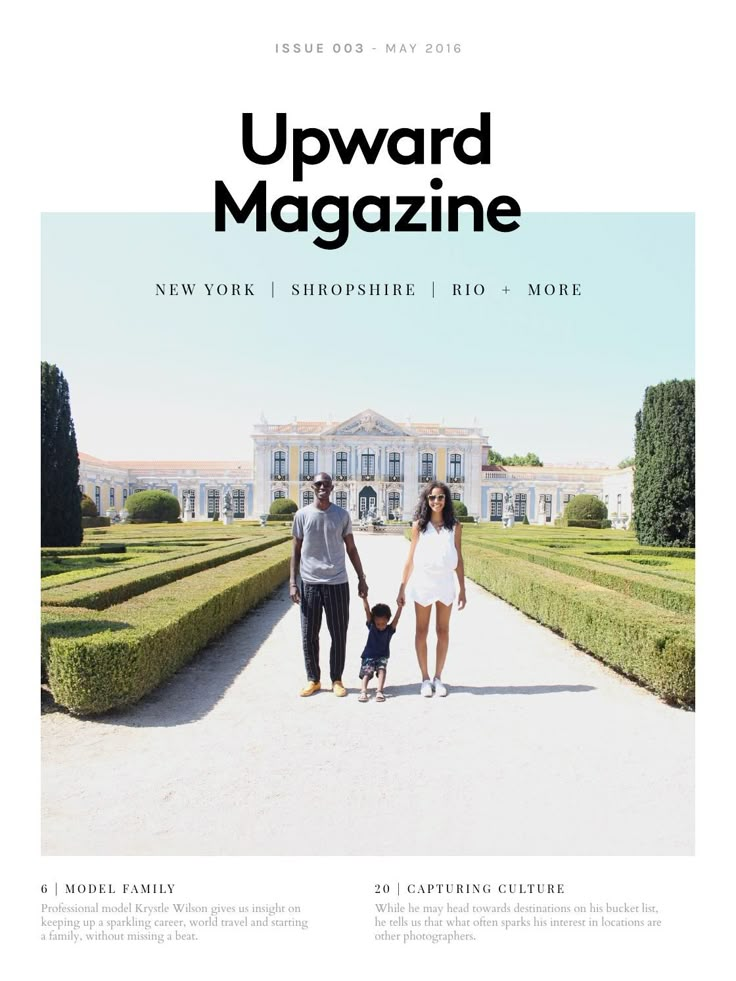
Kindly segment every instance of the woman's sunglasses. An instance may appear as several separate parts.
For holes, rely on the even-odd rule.
[[[434,501],[438,501],[445,500],[445,495],[443,494],[439,494],[441,495],[430,495],[429,494],[428,499],[430,502]]]

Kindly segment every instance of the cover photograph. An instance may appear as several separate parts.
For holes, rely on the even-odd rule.
[[[510,11],[466,3],[454,11],[380,5],[367,17],[331,4],[269,12],[135,4],[113,31],[112,13],[73,3],[68,21],[48,6],[32,59],[44,88],[25,92],[26,119],[44,120],[16,205],[19,234],[7,268],[30,303],[15,402],[31,496],[40,514],[40,613],[34,549],[18,589],[16,651],[40,648],[40,710],[20,699],[9,736],[27,744],[12,875],[18,889],[17,932],[40,966],[65,978],[102,969],[120,979],[156,961],[189,978],[228,960],[330,978],[347,968],[366,978],[387,957],[391,974],[496,968],[577,978],[661,969],[684,979],[698,964],[695,937],[717,932],[723,897],[714,882],[721,839],[721,699],[728,685],[713,661],[722,583],[712,572],[713,484],[702,465],[710,459],[719,361],[702,342],[717,315],[718,227],[693,145],[683,142],[679,107],[706,83],[696,64],[682,64],[689,26],[672,15],[663,36],[657,5],[625,5],[613,22],[577,3]],[[696,340],[698,347],[698,451],[701,533],[696,595]],[[14,554],[28,553],[28,527],[11,527]],[[506,50],[500,36],[525,38],[521,51]]]

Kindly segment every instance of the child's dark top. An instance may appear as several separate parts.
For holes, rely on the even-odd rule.
[[[395,632],[395,628],[389,624],[386,627],[383,631],[378,630],[372,621],[367,621],[366,625],[368,629],[368,637],[365,648],[361,657],[364,659],[388,658],[390,653],[389,647],[391,639]]]

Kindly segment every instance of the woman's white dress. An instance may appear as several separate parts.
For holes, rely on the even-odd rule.
[[[456,594],[456,577],[455,572],[458,562],[454,529],[450,530],[442,526],[438,531],[429,522],[424,531],[419,534],[414,554],[413,569],[407,585],[407,599],[412,600],[422,606],[427,606],[439,601],[447,606],[454,602]]]

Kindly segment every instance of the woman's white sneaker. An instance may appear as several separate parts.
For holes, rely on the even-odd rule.
[[[432,683],[433,685],[435,694],[439,696],[439,697],[443,697],[447,695],[447,688],[439,678],[435,678]]]
[[[432,697],[433,693],[432,683],[427,679],[422,682],[420,690],[420,694],[425,697]]]

